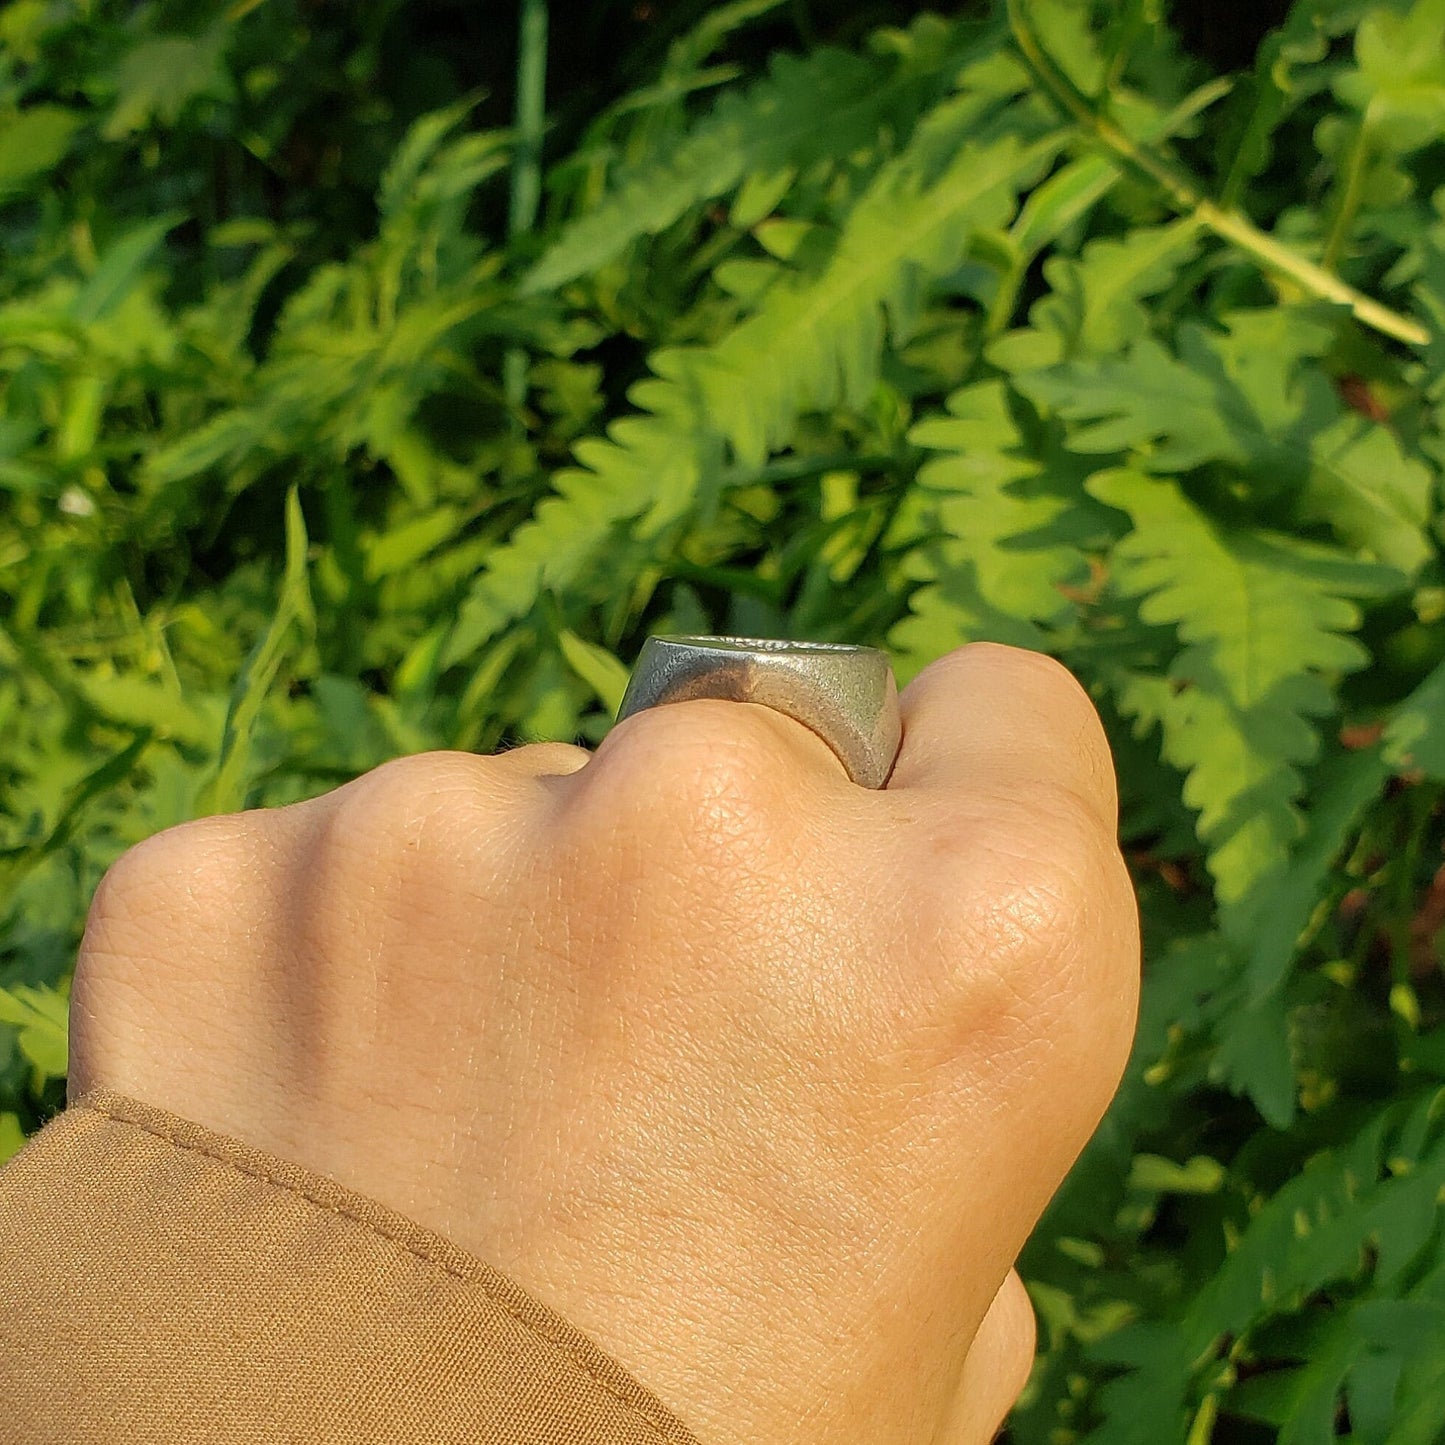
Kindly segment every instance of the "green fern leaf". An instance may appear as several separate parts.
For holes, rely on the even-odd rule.
[[[1162,728],[1164,757],[1187,774],[1183,799],[1199,816],[1198,829],[1221,902],[1234,903],[1268,871],[1284,865],[1303,824],[1295,803],[1303,787],[1298,767],[1316,757],[1319,737],[1312,719],[1334,710],[1332,678],[1367,663],[1369,654],[1348,634],[1360,624],[1359,609],[1349,598],[1381,595],[1398,585],[1398,574],[1286,536],[1225,528],[1202,513],[1173,482],[1120,468],[1093,475],[1085,485],[1092,496],[1129,514],[1134,528],[1113,550],[1113,581],[1123,594],[1140,598],[1140,616],[1149,623],[1174,625],[1183,645],[1164,678],[1150,673],[1128,676],[1119,685],[1120,708],[1146,726],[1156,721]]]
[[[1085,581],[1089,565],[1077,542],[1078,503],[1044,487],[1044,467],[1025,451],[1002,381],[966,387],[948,399],[949,417],[931,418],[915,427],[909,439],[941,453],[919,472],[929,536],[910,554],[904,572],[925,584],[910,599],[910,616],[896,626],[890,638],[902,674],[908,674],[965,640],[982,637],[1042,650],[1048,645],[1044,629],[1065,625],[1075,607],[1062,589]],[[1085,497],[1086,511],[1096,510]]]
[[[1319,367],[1306,365],[1328,345],[1330,329],[1303,312],[1283,310],[1232,313],[1227,332],[1215,335],[1192,323],[1180,327],[1177,356],[1153,338],[1141,337],[1124,356],[1069,363],[1013,377],[1024,394],[1069,422],[1069,446],[1082,453],[1129,452],[1135,465],[1152,472],[1183,472],[1208,463],[1223,463],[1246,474],[1258,492],[1294,491],[1300,523],[1326,522],[1341,541],[1412,576],[1435,551],[1426,531],[1433,495],[1433,472],[1406,452],[1391,431],[1344,409]],[[1039,325],[1053,327],[1053,335],[1022,331],[1003,338],[991,356],[1001,365],[1021,365],[1063,349],[1073,324],[1084,343],[1091,306],[1084,291],[1073,322],[1063,301],[1051,296],[1034,309]],[[1127,293],[1112,319],[1107,298],[1095,303],[1095,338],[1106,340],[1141,325],[1141,315],[1129,319]],[[1125,260],[1105,253],[1101,262]]]
[[[709,348],[667,349],[653,357],[655,376],[636,385],[629,396],[646,413],[613,423],[606,438],[588,439],[574,449],[581,467],[564,470],[555,480],[559,495],[546,500],[495,557],[466,600],[445,657],[450,664],[470,655],[508,621],[528,611],[543,587],[566,589],[597,556],[614,530],[639,517],[634,533],[654,538],[715,489],[728,451],[743,468],[755,467],[791,441],[802,412],[864,402],[877,380],[887,334],[907,336],[931,281],[955,268],[974,232],[1007,219],[1018,192],[1060,147],[1057,132],[1029,142],[1020,137],[1025,118],[995,141],[967,141],[995,98],[985,89],[949,100],[918,128],[907,150],[880,173],[848,218],[831,259],[816,279],[796,278],[768,289],[760,310]]]
[[[878,61],[826,46],[801,57],[777,54],[767,76],[742,93],[728,92],[680,141],[670,135],[658,152],[632,167],[601,201],[569,226],[521,280],[523,294],[553,289],[606,264],[640,237],[661,232],[695,206],[733,191],[748,177],[804,170],[816,163],[876,144],[884,127],[907,130],[948,84],[961,58],[955,32],[936,23],[916,28],[920,42],[897,57],[892,75],[880,77]]]
[[[316,621],[307,575],[308,538],[297,492],[294,486],[287,494],[285,513],[286,547],[285,569],[270,627],[251,652],[233,686],[214,770],[202,793],[198,808],[201,815],[240,810],[245,804],[247,772],[253,750],[257,725],[271,688],[288,653],[298,640],[314,636]]]
[[[1384,758],[1389,765],[1400,770],[1419,769],[1436,781],[1445,781],[1445,663],[1440,663],[1397,710],[1387,727],[1384,737]]]
[[[946,106],[923,131],[920,153],[943,143],[954,159],[934,184],[917,187],[916,153],[904,164],[889,167],[852,213],[825,272],[815,281],[774,288],[761,311],[713,349],[666,349],[653,358],[653,368],[670,386],[644,381],[636,398],[655,412],[662,397],[687,393],[744,467],[757,466],[791,440],[799,413],[838,405],[861,406],[875,384],[886,331],[905,340],[916,322],[929,280],[955,267],[973,232],[999,223],[1012,211],[1016,189],[1058,149],[1055,136],[1028,145],[1013,134],[990,144],[958,143],[977,118],[973,96]]]
[[[1279,485],[1302,482],[1308,470],[1309,441],[1341,411],[1323,376],[1316,371],[1300,373],[1299,362],[1322,354],[1332,334],[1326,325],[1296,310],[1234,312],[1226,334],[1213,334],[1193,322],[1179,327],[1177,357],[1152,338],[1139,340],[1124,357],[1068,364],[1035,374],[1015,377],[1015,384],[1040,405],[1049,408],[1070,423],[1070,447],[1085,453],[1129,452],[1144,470],[1179,473],[1208,462],[1225,462]]]
[[[1235,109],[1237,119],[1225,138],[1233,157],[1223,193],[1225,203],[1235,204],[1245,187],[1267,168],[1275,148],[1274,133],[1282,118],[1327,81],[1330,71],[1320,64],[1329,53],[1329,36],[1345,28],[1323,5],[1292,6],[1283,24],[1265,37],[1257,54],[1253,74],[1237,81]]]
[[[1120,239],[1108,238],[1092,241],[1077,259],[1055,255],[1044,264],[1044,276],[1051,290],[1030,309],[1030,326],[999,338],[989,349],[989,361],[1007,371],[1047,367],[1065,360],[1113,355],[1150,332],[1150,317],[1143,301],[1165,289],[1198,250],[1199,225],[1190,218],[1166,226],[1133,230]]]
[[[866,59],[837,49],[822,49],[802,59],[780,54],[774,61],[769,75],[743,94],[727,92],[691,132],[645,164],[637,165],[593,208],[574,221],[526,273],[519,288],[525,294],[553,289],[608,263],[639,237],[662,231],[696,205],[734,190],[748,174],[766,174],[832,153],[831,136],[818,126],[816,105],[823,104],[858,146],[876,138],[877,76]]]
[[[42,1077],[64,1078],[68,1064],[68,999],[53,988],[18,984],[8,990],[0,987],[0,1023],[16,1029],[16,1041],[22,1055]]]
[[[1434,552],[1428,533],[1436,478],[1430,468],[1405,454],[1397,437],[1388,428],[1351,413],[1311,439],[1311,469],[1301,496],[1300,520],[1328,522],[1339,537],[1382,562],[1398,567],[1406,576],[1413,576]]]
[[[1375,146],[1391,155],[1405,155],[1445,135],[1445,0],[1418,0],[1402,14],[1393,14],[1382,6],[1371,11],[1361,23],[1355,37],[1356,68],[1335,81],[1335,94],[1358,110]]]
[[[1367,1282],[1388,1291],[1430,1246],[1437,1219],[1436,1195],[1445,1183],[1445,1147],[1431,1121],[1438,1104],[1433,1091],[1389,1104],[1340,1148],[1321,1153],[1250,1215],[1247,1226],[1211,1280],[1190,1299],[1180,1319],[1128,1327],[1097,1346],[1097,1357],[1130,1370],[1100,1391],[1105,1423],[1083,1440],[1085,1445],[1152,1445],[1186,1438],[1186,1402],[1194,1392],[1196,1374],[1216,1367],[1221,1351],[1267,1322],[1296,1311],[1316,1290],[1371,1274]],[[1385,1321],[1363,1317],[1363,1341],[1392,1344],[1403,1359],[1413,1355],[1419,1336],[1380,1340]],[[1345,1350],[1334,1375],[1320,1374],[1332,1396],[1362,1352]],[[1333,1441],[1334,1409],[1327,1412],[1328,1433],[1295,1435],[1300,1445]],[[1321,1380],[1296,1381],[1301,1402]]]
[[[398,214],[411,199],[419,180],[447,139],[475,108],[476,97],[467,97],[453,105],[424,114],[412,124],[386,167],[377,193],[377,206],[383,216],[389,217]]]
[[[1286,1005],[1283,996],[1273,995],[1249,1006],[1237,1007],[1227,1012],[1209,1068],[1209,1078],[1241,1097],[1251,1099],[1266,1122],[1275,1129],[1290,1129],[1296,1116],[1297,1080]]]
[[[1340,855],[1358,827],[1365,810],[1377,800],[1388,779],[1390,770],[1379,747],[1352,752],[1336,749],[1309,780],[1307,827],[1285,866],[1262,877],[1238,903],[1220,910],[1220,930],[1247,961],[1245,977],[1251,1002],[1257,1003],[1278,990],[1287,978],[1301,936],[1309,925]]]

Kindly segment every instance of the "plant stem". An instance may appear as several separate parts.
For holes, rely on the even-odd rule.
[[[1359,322],[1396,339],[1417,346],[1426,345],[1430,334],[1416,322],[1388,308],[1342,281],[1339,277],[1270,236],[1237,210],[1226,210],[1204,196],[1192,179],[1172,164],[1138,145],[1113,122],[1098,114],[1048,56],[1025,20],[1023,0],[1007,0],[1008,19],[1017,47],[1043,89],[1067,115],[1074,119],[1087,137],[1157,185],[1179,212],[1191,215],[1209,230],[1255,259],[1264,268],[1288,277],[1309,294],[1348,307]]]
[[[509,241],[530,232],[536,220],[541,191],[541,149],[545,122],[548,21],[547,0],[521,0],[514,129],[515,137],[508,219]],[[520,409],[526,398],[528,359],[526,351],[515,347],[505,354],[503,379],[506,401],[515,410]]]
[[[1323,265],[1332,269],[1336,266],[1345,241],[1361,200],[1364,175],[1369,153],[1369,120],[1367,114],[1361,121],[1347,159],[1339,196],[1321,259]]]

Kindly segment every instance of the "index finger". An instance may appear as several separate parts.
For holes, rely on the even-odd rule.
[[[1068,669],[1047,655],[1004,644],[971,643],[943,656],[920,672],[899,695],[904,739],[886,790],[966,790],[980,785],[1025,790],[1031,785],[1058,786],[1072,791],[1092,806],[1113,832],[1118,824],[1117,784],[1111,751],[1096,709],[1081,684]]]

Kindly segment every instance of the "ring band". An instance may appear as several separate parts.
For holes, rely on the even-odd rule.
[[[872,789],[882,788],[892,770],[902,738],[896,684],[887,654],[875,648],[838,644],[708,636],[653,636],[644,643],[621,704],[616,721],[652,706],[707,697],[762,704],[794,719],[818,735],[837,756],[853,782]]]

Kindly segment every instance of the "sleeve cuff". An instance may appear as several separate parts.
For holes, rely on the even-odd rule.
[[[699,1445],[676,1415],[579,1331],[495,1270],[407,1218],[314,1172],[126,1096],[97,1088],[52,1120],[0,1172],[0,1434],[24,1445],[253,1445],[258,1440],[326,1445],[462,1445]]]

